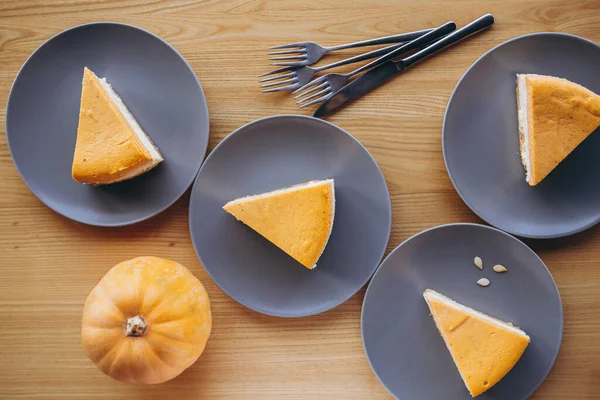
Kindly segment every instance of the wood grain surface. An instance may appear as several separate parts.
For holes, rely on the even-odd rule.
[[[267,46],[308,39],[325,44],[335,44],[432,27],[452,19],[460,26],[489,11],[497,17],[495,27],[428,60],[328,119],[353,134],[368,148],[383,170],[392,195],[393,225],[388,251],[416,232],[439,224],[464,221],[479,222],[454,191],[444,167],[441,149],[441,129],[444,110],[456,82],[470,65],[487,50],[517,35],[541,31],[563,31],[600,42],[600,0],[518,0],[496,1],[474,0],[175,0],[4,0],[0,1],[0,231],[0,399],[391,399],[373,374],[362,350],[359,321],[364,290],[336,309],[314,317],[298,319],[277,319],[250,311],[227,297],[208,277],[193,251],[188,231],[188,194],[159,216],[128,228],[106,229],[85,226],[63,218],[45,207],[26,187],[12,163],[5,136],[5,106],[12,82],[24,60],[49,37],[73,25],[96,21],[118,21],[137,25],[161,36],[183,54],[198,75],[206,94],[210,112],[210,150],[235,128],[257,118],[282,113],[311,113],[297,110],[289,95],[264,95],[259,92],[256,76],[270,69],[265,56]],[[156,255],[183,263],[204,282],[211,297],[215,325],[207,349],[197,363],[173,381],[154,387],[127,386],[107,378],[85,357],[80,342],[82,304],[91,289],[113,264],[139,255]],[[549,266],[558,284],[564,304],[565,321],[564,340],[554,369],[533,399],[600,399],[600,228],[595,228],[567,239],[529,243]]]

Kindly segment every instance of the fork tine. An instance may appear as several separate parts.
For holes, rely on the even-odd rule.
[[[265,76],[277,74],[290,71],[293,71],[294,68],[289,66],[287,67],[281,68],[259,75],[259,78]]]
[[[298,108],[302,109],[309,106],[325,101],[330,98],[332,93],[330,93],[322,97],[305,104],[302,105]]]
[[[279,66],[291,68],[299,66],[307,65],[305,64],[298,64],[301,63],[305,60],[298,60],[300,61],[290,62],[282,62],[272,63],[269,65],[278,66]]]
[[[269,58],[270,61],[274,61],[293,60],[302,61],[307,60],[307,56],[305,55],[298,55],[296,56],[289,56],[273,57]]]
[[[323,83],[307,91],[300,93],[294,97],[297,99],[304,97],[316,91],[323,89],[328,86],[328,83],[327,82],[323,82]],[[292,94],[295,93],[294,91]]]
[[[331,91],[330,87],[329,86],[324,89],[307,97],[297,101],[297,104],[301,104],[314,98],[318,96],[322,95]]]
[[[283,87],[276,88],[264,90],[263,89],[262,93],[267,93],[280,91],[287,90],[291,90],[296,88],[296,84],[292,84],[292,85],[283,86]]]
[[[275,82],[270,83],[261,85],[260,87],[262,88],[266,88],[284,84],[291,83],[296,83],[299,81],[295,78],[294,78],[286,80]]]
[[[285,49],[290,48],[304,48],[304,46],[300,43],[289,43],[291,44],[287,44],[270,47],[269,50]]]
[[[275,51],[269,52],[266,54],[271,55],[276,55],[293,54],[298,53],[302,54],[306,54],[306,53],[305,49],[300,48],[302,49],[293,50],[279,51]]]
[[[279,79],[290,78],[294,76],[294,74],[293,72],[288,74],[275,76],[259,80],[259,83],[271,81]]]
[[[318,78],[313,80],[310,82],[299,88],[292,93],[293,94],[303,91],[308,88],[319,83],[324,81],[326,77],[327,76],[322,76]],[[299,97],[302,95],[299,95],[295,97]]]

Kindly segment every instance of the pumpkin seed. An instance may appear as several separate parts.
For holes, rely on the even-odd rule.
[[[493,269],[496,273],[500,273],[507,272],[507,268],[502,265],[495,265],[493,268]]]
[[[481,258],[477,256],[474,258],[474,262],[475,266],[481,270],[483,269],[483,262]]]
[[[490,283],[490,281],[486,278],[482,278],[477,281],[477,284],[483,287],[487,287]]]

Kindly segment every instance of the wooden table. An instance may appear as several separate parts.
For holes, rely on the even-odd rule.
[[[307,399],[391,399],[372,373],[362,349],[359,321],[364,290],[336,309],[311,318],[281,319],[264,316],[247,309],[230,299],[210,280],[195,255],[188,231],[188,194],[162,214],[146,222],[125,228],[103,229],[81,225],[61,217],[44,206],[26,187],[11,161],[5,135],[5,105],[14,76],[32,51],[55,33],[80,23],[111,20],[133,24],[158,34],[181,52],[196,72],[205,91],[210,111],[210,150],[236,127],[258,118],[281,113],[299,113],[289,95],[260,95],[255,76],[269,69],[265,55],[267,46],[301,40],[312,40],[329,45],[436,26],[452,18],[460,26],[489,11],[497,17],[495,27],[427,61],[328,119],[356,136],[374,156],[384,172],[391,193],[393,208],[393,226],[388,251],[415,233],[438,224],[463,221],[479,222],[456,194],[445,171],[441,150],[442,117],[450,95],[460,76],[483,53],[511,37],[538,31],[562,31],[600,42],[600,2],[596,0],[421,1],[417,0],[197,0],[97,0],[93,1],[43,0],[3,0],[0,4],[0,220],[0,399],[9,399]],[[180,261],[204,282],[211,297],[215,325],[207,349],[196,364],[173,381],[154,387],[132,387],[114,381],[100,373],[84,355],[80,341],[81,306],[90,290],[113,264],[139,255],[154,255]],[[567,239],[529,243],[545,261],[559,285],[565,312],[564,340],[556,365],[533,399],[600,399],[600,229],[596,228]]]

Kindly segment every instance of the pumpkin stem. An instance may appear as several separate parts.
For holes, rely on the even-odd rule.
[[[126,326],[126,335],[131,336],[138,337],[144,335],[147,328],[147,323],[142,316],[137,315],[127,319]]]

